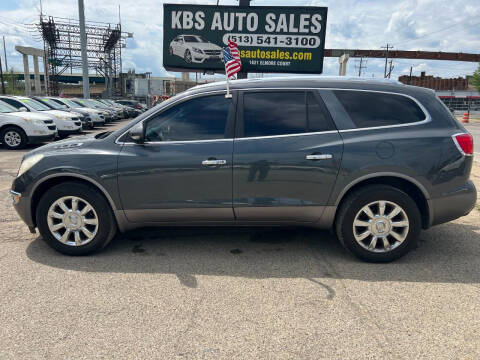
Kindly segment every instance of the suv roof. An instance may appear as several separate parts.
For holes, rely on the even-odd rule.
[[[396,80],[386,79],[369,79],[356,77],[334,76],[293,76],[289,77],[283,77],[261,78],[234,80],[230,84],[231,89],[267,88],[271,87],[278,88],[339,88],[358,89],[380,91],[390,91],[402,93],[406,93],[418,91],[433,92],[433,90],[406,85]],[[219,90],[226,88],[226,81],[221,81],[196,86],[187,91],[189,92]]]

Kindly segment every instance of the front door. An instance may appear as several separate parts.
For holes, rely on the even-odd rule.
[[[123,207],[128,220],[133,222],[216,221],[230,221],[234,219],[232,205],[232,155],[233,151],[232,128],[234,110],[233,99],[228,99],[222,94],[191,98],[164,110],[145,121],[145,144],[125,144],[120,154],[118,164],[118,185]]]
[[[335,183],[340,166],[343,148],[343,142],[330,116],[317,92],[313,90],[293,90],[287,91],[277,90],[243,91],[239,99],[239,117],[234,145],[233,194],[234,209],[237,221],[277,221],[314,222],[320,218]]]

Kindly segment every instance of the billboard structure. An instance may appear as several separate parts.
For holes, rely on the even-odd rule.
[[[250,7],[164,4],[163,64],[166,69],[172,71],[224,71],[222,49],[231,40],[237,43],[242,61],[242,71],[264,73],[270,72],[281,73],[322,73],[327,15],[327,7],[278,7],[256,6]]]

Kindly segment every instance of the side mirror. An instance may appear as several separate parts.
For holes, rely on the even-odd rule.
[[[135,142],[138,143],[143,143],[145,139],[144,136],[144,129],[143,122],[140,122],[131,128],[128,133],[130,138]]]
[[[21,112],[28,112],[28,109],[25,107],[20,107],[18,110]]]

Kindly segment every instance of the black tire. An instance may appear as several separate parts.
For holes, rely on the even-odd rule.
[[[92,186],[77,182],[72,181],[63,183],[55,186],[48,190],[41,198],[38,204],[36,214],[37,225],[40,233],[45,241],[54,249],[64,254],[77,256],[90,254],[98,251],[105,247],[113,238],[117,231],[117,227],[112,210],[108,202],[100,192]],[[85,200],[92,206],[95,211],[98,218],[98,229],[96,234],[91,241],[83,245],[76,246],[63,243],[55,238],[49,228],[47,216],[50,206],[57,200],[66,196],[75,196]]]
[[[368,185],[357,190],[348,196],[342,203],[336,218],[336,231],[339,240],[345,248],[361,259],[368,262],[390,262],[403,256],[415,247],[421,228],[421,216],[418,207],[412,198],[400,189],[386,185]],[[355,218],[362,208],[368,204],[383,200],[394,203],[402,208],[408,219],[408,230],[405,231],[406,237],[398,246],[396,242],[392,237],[386,237],[398,247],[392,247],[391,251],[379,252],[372,251],[361,246],[355,238],[354,231],[354,224]],[[383,241],[378,246],[381,248]]]
[[[11,150],[24,149],[28,142],[28,138],[25,133],[22,129],[16,126],[8,126],[5,128],[1,130],[0,137],[1,141],[4,147]],[[20,140],[19,144],[15,146],[13,146],[6,141],[6,136],[9,136],[9,134],[16,134]]]
[[[192,61],[192,57],[190,51],[187,49],[184,54],[184,61],[187,63],[191,63]]]

